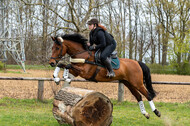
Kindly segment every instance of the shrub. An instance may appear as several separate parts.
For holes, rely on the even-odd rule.
[[[0,61],[0,70],[3,70],[4,66],[4,63]]]
[[[177,65],[176,66],[177,70],[177,74],[186,75],[190,75],[190,64],[188,62],[185,62],[181,63]]]
[[[150,69],[151,73],[162,74],[176,74],[176,69],[174,69],[174,67],[170,65],[166,65],[162,66],[161,64],[147,64],[147,65]]]

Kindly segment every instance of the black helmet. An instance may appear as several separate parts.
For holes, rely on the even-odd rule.
[[[97,26],[99,22],[97,18],[93,18],[91,19],[86,23],[89,25],[93,24],[97,24]]]

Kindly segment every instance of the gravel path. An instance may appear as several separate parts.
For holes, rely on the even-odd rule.
[[[4,97],[21,98],[21,99],[28,98],[37,98],[38,82],[36,81],[28,81],[0,80],[0,98]],[[155,101],[160,102],[186,102],[190,101],[190,85],[160,85],[154,84],[153,86],[157,93],[157,97],[153,100]],[[103,83],[85,82],[87,83],[81,82],[72,82],[71,86],[83,88],[88,89],[92,89],[100,92],[103,93],[110,98],[117,99],[117,88],[118,84],[114,83]],[[9,73],[0,73],[0,76],[9,77],[45,77],[49,78],[53,76],[52,75],[53,71],[43,70],[27,70],[27,73],[23,73],[22,70],[7,70],[13,72]],[[172,75],[164,75],[152,74],[152,81],[158,81],[179,82],[190,82],[190,76]],[[45,85],[44,98],[48,99],[53,98],[55,92],[59,90],[61,88],[62,84],[58,86],[53,83],[55,82],[45,82]],[[125,92],[124,99],[130,101],[136,101],[134,97],[127,88],[125,88]],[[62,72],[60,72],[60,77],[62,74]]]

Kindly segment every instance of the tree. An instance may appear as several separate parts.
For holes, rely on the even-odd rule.
[[[131,11],[131,0],[128,0],[128,4],[129,16],[129,58],[132,59],[133,59],[133,46],[132,33],[132,23],[131,14],[132,16]]]
[[[115,0],[64,0],[66,1],[58,0],[40,0],[36,1],[30,0],[14,0],[11,2],[19,3],[20,18],[22,21],[25,40],[25,47],[27,59],[31,61],[35,60],[38,61],[42,59],[44,63],[50,56],[52,42],[49,36],[60,34],[72,33],[76,32],[85,35],[87,38],[89,32],[86,26],[87,20],[91,17],[97,17],[100,21],[114,37],[117,42],[117,49],[119,57],[144,61],[145,56],[146,58],[151,59],[151,63],[158,63],[163,65],[167,65],[167,62],[179,64],[190,60],[189,48],[190,11],[190,4],[189,0],[146,0],[146,2],[142,0],[137,0],[133,1],[129,0],[123,0],[119,1]],[[7,12],[11,15],[14,15],[13,10]],[[10,21],[14,23],[17,20],[13,18]],[[11,1],[8,0],[7,3]]]

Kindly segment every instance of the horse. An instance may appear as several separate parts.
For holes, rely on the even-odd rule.
[[[75,76],[79,76],[83,78],[88,80],[92,79],[98,82],[108,82],[112,81],[117,80],[125,85],[135,97],[139,105],[142,114],[148,119],[150,118],[150,114],[146,112],[143,101],[142,100],[142,95],[144,95],[148,101],[151,108],[154,113],[159,117],[161,117],[161,112],[156,108],[154,104],[153,99],[156,95],[156,93],[153,88],[151,78],[150,71],[147,65],[139,61],[136,61],[131,59],[123,58],[119,58],[120,64],[120,65],[119,69],[115,69],[114,71],[116,76],[112,78],[109,78],[106,76],[107,72],[106,68],[98,66],[95,62],[95,51],[89,51],[88,49],[87,42],[86,44],[87,39],[81,35],[76,33],[74,34],[67,34],[59,36],[51,37],[54,43],[52,49],[52,54],[50,59],[49,60],[49,64],[53,67],[57,66],[58,61],[67,53],[71,59],[82,59],[86,61],[82,62],[76,63],[78,62],[70,63],[72,64],[65,66],[64,64],[63,67],[69,68],[69,72]]]

